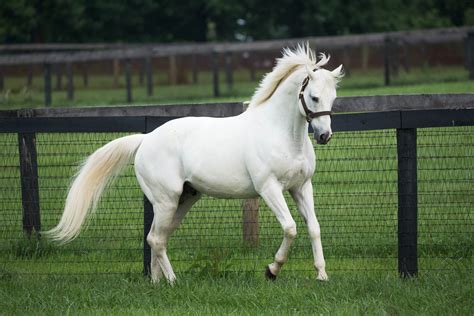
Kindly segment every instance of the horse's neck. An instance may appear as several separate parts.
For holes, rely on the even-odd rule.
[[[290,75],[285,81],[281,83],[272,96],[264,106],[266,114],[273,122],[274,128],[279,128],[285,133],[294,141],[294,145],[298,146],[302,145],[308,136],[308,125],[303,115],[301,114],[298,102],[299,102],[297,95],[298,95],[304,75],[304,70],[299,70]]]

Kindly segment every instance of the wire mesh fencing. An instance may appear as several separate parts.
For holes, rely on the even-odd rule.
[[[315,206],[320,225],[328,272],[375,271],[397,272],[397,146],[396,129],[337,133],[331,143],[325,146],[316,146],[317,170],[313,178]],[[17,134],[2,133],[0,137],[1,150],[0,171],[0,260],[2,273],[64,274],[127,273],[141,273],[143,269],[143,216],[144,200],[131,164],[103,196],[96,214],[77,239],[67,245],[57,245],[46,240],[25,237],[22,226],[22,207]],[[418,129],[418,234],[420,271],[459,268],[472,269],[473,232],[474,127]],[[257,239],[250,243],[243,238],[243,201],[203,197],[191,210],[169,241],[168,254],[176,272],[221,274],[232,271],[260,272],[271,262],[282,240],[283,233],[272,211],[261,200],[258,212]],[[127,134],[121,133],[37,133],[36,138],[39,196],[42,230],[49,230],[59,222],[70,181],[81,161],[95,150],[111,140]],[[314,271],[311,247],[305,225],[299,215],[291,198],[287,195],[287,201],[297,223],[298,235],[283,271],[310,273]]]
[[[418,223],[418,252],[420,270],[473,269],[473,263],[472,258],[474,246],[474,127],[465,127],[430,128],[418,130]]]

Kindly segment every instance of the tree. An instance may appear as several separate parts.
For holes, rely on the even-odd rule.
[[[32,4],[27,0],[4,0],[0,2],[0,41],[5,43],[16,42],[27,42],[31,41],[31,36],[30,31],[35,24],[35,10]]]
[[[223,0],[195,0],[186,2],[174,0],[117,0],[113,1],[93,0],[2,0],[0,4],[0,40],[4,43],[37,42],[137,42],[221,41],[250,40],[375,32],[404,30],[474,24],[474,2],[466,0],[363,0],[357,1],[335,0],[242,0],[238,2]]]

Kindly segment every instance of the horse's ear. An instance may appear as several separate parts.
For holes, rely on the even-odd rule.
[[[331,70],[331,74],[336,78],[339,79],[344,76],[344,72],[342,68],[343,67],[342,63],[341,65],[332,71]]]

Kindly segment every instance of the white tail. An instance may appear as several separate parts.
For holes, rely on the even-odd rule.
[[[69,242],[78,236],[85,221],[87,215],[94,212],[103,191],[129,162],[134,156],[144,137],[142,134],[138,134],[120,138],[112,141],[97,150],[85,160],[79,171],[76,175],[69,189],[63,214],[58,225],[45,233],[53,239],[62,242]]]

